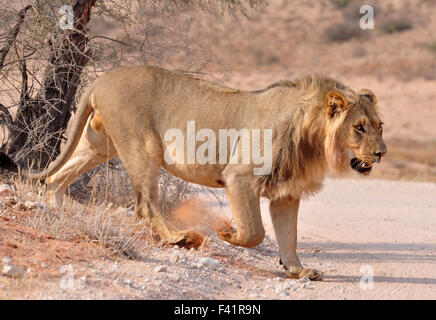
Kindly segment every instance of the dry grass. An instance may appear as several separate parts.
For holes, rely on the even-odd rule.
[[[30,228],[41,230],[56,237],[57,239],[70,241],[75,240],[86,241],[98,246],[107,256],[119,256],[126,257],[130,259],[140,259],[144,257],[148,248],[152,245],[152,235],[149,229],[146,227],[144,222],[136,222],[123,211],[116,211],[109,207],[91,208],[85,207],[77,203],[75,207],[70,207],[62,213],[58,213],[54,211],[44,211],[40,210],[36,211],[33,217],[27,219],[26,223]]]
[[[104,253],[111,256],[115,255],[127,257],[131,259],[139,259],[145,255],[148,248],[157,242],[147,225],[146,221],[137,222],[133,213],[134,202],[133,197],[133,191],[127,173],[119,160],[116,159],[93,170],[90,175],[90,184],[76,190],[73,197],[65,196],[63,211],[48,207],[49,200],[45,185],[16,177],[11,177],[11,183],[15,188],[14,202],[20,204],[23,210],[26,210],[25,203],[30,201],[42,204],[31,214],[26,214],[24,224],[29,227],[49,234],[57,239],[69,241],[76,240],[90,242],[103,249]],[[159,179],[160,204],[161,213],[169,218],[175,208],[188,198],[195,198],[196,194],[206,192],[220,201],[218,195],[205,188],[193,185],[181,180],[162,170]]]
[[[152,233],[144,221],[138,222],[133,215],[133,211],[119,207],[118,208],[107,202],[98,205],[90,204],[82,204],[66,196],[64,209],[60,211],[48,207],[48,200],[44,186],[37,183],[32,183],[19,178],[13,178],[12,182],[16,191],[15,196],[16,207],[28,212],[19,213],[21,222],[28,227],[49,234],[58,240],[73,241],[82,241],[91,243],[101,249],[104,255],[111,256],[120,256],[132,259],[140,259],[144,257],[148,248],[156,243]],[[41,204],[39,208],[29,210],[24,207],[29,201]]]

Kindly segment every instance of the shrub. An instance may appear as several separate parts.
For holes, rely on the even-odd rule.
[[[332,4],[333,4],[337,7],[339,8],[343,8],[347,6],[347,5],[353,1],[354,0],[330,0]]]
[[[325,32],[325,36],[328,40],[336,42],[344,42],[349,40],[353,38],[358,38],[362,36],[362,31],[359,27],[357,23],[353,22],[342,22],[333,25],[327,28]]]
[[[397,18],[386,21],[382,26],[382,29],[385,33],[390,34],[401,32],[412,29],[413,25],[411,21],[408,19],[404,17],[400,18]]]
[[[426,48],[431,52],[436,54],[436,41],[434,41],[430,43],[425,45]]]

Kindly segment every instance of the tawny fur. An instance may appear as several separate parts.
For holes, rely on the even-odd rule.
[[[271,174],[262,176],[257,181],[257,187],[261,194],[271,199],[278,199],[290,196],[297,199],[314,194],[322,187],[322,181],[328,169],[337,172],[343,171],[349,167],[347,151],[346,137],[350,127],[346,122],[355,119],[348,114],[363,111],[352,106],[362,102],[357,94],[340,82],[322,75],[315,74],[301,77],[291,81],[282,81],[270,86],[266,90],[258,91],[264,93],[272,89],[288,89],[289,102],[296,110],[291,113],[280,112],[284,119],[277,129],[277,141],[274,146],[273,153],[273,165]],[[334,120],[329,119],[329,112],[325,104],[325,97],[328,92],[337,90],[348,96],[347,109],[337,113]],[[370,107],[378,116],[375,105]]]
[[[85,93],[77,110],[75,123],[66,146],[57,160],[44,172],[37,174],[24,173],[32,179],[46,178],[48,189],[54,196],[57,205],[62,206],[63,195],[68,185],[78,176],[118,154],[126,168],[133,185],[136,200],[135,213],[138,218],[147,218],[154,231],[173,244],[198,247],[201,237],[192,230],[179,231],[161,216],[158,207],[158,174],[161,167],[184,180],[210,187],[225,187],[234,218],[235,228],[220,231],[221,238],[235,245],[250,247],[260,244],[265,234],[260,213],[260,195],[269,198],[271,215],[279,245],[281,261],[292,277],[319,279],[321,274],[315,270],[303,268],[296,253],[297,216],[300,199],[319,190],[327,170],[342,171],[350,167],[350,151],[357,158],[369,165],[379,161],[386,150],[381,134],[381,120],[376,108],[377,100],[372,92],[366,89],[357,93],[336,80],[320,75],[307,75],[291,81],[281,81],[259,91],[245,91],[229,88],[156,67],[146,66],[118,70],[107,74],[96,80]],[[195,120],[196,129],[209,128],[219,137],[219,129],[273,129],[273,160],[271,173],[261,176],[253,175],[254,164],[223,164],[217,163],[169,164],[164,161],[164,150],[171,142],[163,139],[168,129],[179,129],[187,136],[187,121]],[[231,151],[229,146],[224,154],[229,160]],[[357,129],[360,124],[366,128],[364,134]],[[11,167],[11,163],[5,160],[5,165]],[[202,143],[196,142],[195,150]],[[217,160],[220,151],[217,146]],[[241,148],[239,141],[236,148]]]

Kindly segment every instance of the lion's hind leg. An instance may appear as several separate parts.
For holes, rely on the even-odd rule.
[[[198,249],[204,241],[204,236],[193,230],[178,230],[172,223],[162,216],[158,207],[158,203],[157,198],[152,196],[154,187],[148,185],[144,185],[135,191],[136,195],[135,214],[138,219],[147,219],[150,227],[155,234],[159,235],[160,239],[165,241],[171,245],[177,245],[188,249],[193,248]]]
[[[120,156],[125,166],[134,187],[136,201],[135,206],[135,214],[138,219],[147,219],[152,231],[158,235],[160,239],[172,245],[177,245],[181,247],[198,249],[203,242],[204,238],[201,234],[193,230],[179,230],[167,219],[162,215],[159,206],[158,183],[158,178],[161,165],[160,149],[157,142],[150,136],[146,144],[145,152],[140,152],[130,153],[128,159],[124,159],[120,152]],[[141,146],[128,146],[132,149],[137,150],[141,150]]]
[[[117,153],[110,138],[106,134],[102,122],[97,112],[89,117],[78,144],[71,157],[57,172],[46,179],[47,189],[50,195],[51,200],[51,204],[60,209],[63,205],[63,200],[65,192],[68,187],[77,177],[95,167],[101,163],[110,159],[117,155]],[[95,123],[99,124],[98,131],[93,128]]]

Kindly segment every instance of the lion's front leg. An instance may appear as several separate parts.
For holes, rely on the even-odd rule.
[[[296,253],[297,243],[297,228],[298,212],[300,200],[286,199],[279,199],[270,202],[270,212],[274,229],[279,247],[279,253],[281,261],[288,272],[291,278],[308,278],[312,280],[322,280],[322,272],[314,269],[304,269]]]
[[[263,241],[265,234],[261,218],[260,205],[260,197],[256,191],[251,186],[252,184],[249,176],[243,175],[231,174],[226,177],[226,194],[231,207],[236,226],[236,230],[228,226],[223,230],[218,230],[219,237],[224,240],[238,246],[249,247],[253,247],[260,244]]]

